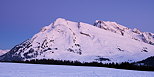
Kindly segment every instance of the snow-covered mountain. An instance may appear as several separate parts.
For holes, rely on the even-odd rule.
[[[8,52],[10,50],[0,50],[0,56]]]
[[[83,62],[87,62],[96,61],[100,62],[100,61],[105,63],[108,62],[125,62],[125,61],[129,62],[140,61],[150,56],[154,56],[154,45],[150,45],[153,43],[152,36],[153,38],[153,33],[149,33],[150,38],[149,36],[145,42],[140,35],[140,34],[144,36],[145,32],[141,32],[137,29],[132,31],[132,30],[126,27],[117,24],[112,22],[106,22],[107,26],[102,24],[103,23],[99,21],[95,23],[95,26],[88,24],[80,22],[73,22],[65,19],[59,18],[54,22],[52,23],[48,26],[43,27],[39,33],[35,34],[32,38],[27,40],[11,49],[10,52],[9,52],[4,55],[0,57],[0,60],[12,61],[13,60],[20,60],[41,59],[46,59],[67,60],[77,60]],[[117,27],[115,29],[115,26],[119,26]],[[149,44],[150,40],[152,42]],[[117,25],[112,25],[112,24],[116,24]],[[96,26],[100,26],[101,27],[96,27]],[[136,40],[133,39],[138,39]]]

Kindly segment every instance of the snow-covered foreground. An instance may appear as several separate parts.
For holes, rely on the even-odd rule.
[[[152,77],[154,76],[154,72],[142,71],[123,70],[117,69],[108,68],[100,67],[89,67],[77,66],[73,66],[57,65],[47,65],[31,64],[9,63],[0,63],[0,77]]]

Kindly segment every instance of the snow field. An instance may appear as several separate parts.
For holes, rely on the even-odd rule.
[[[154,72],[145,71],[141,71],[125,70],[117,69],[101,67],[90,67],[78,66],[74,66],[58,65],[46,65],[34,64],[30,64],[14,63],[0,63],[0,77],[152,77],[154,76]]]

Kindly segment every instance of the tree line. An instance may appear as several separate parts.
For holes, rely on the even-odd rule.
[[[49,64],[62,65],[67,65],[82,66],[90,66],[105,67],[113,68],[122,69],[133,70],[148,71],[154,71],[154,67],[150,66],[136,65],[135,64],[135,63],[124,62],[120,63],[113,63],[115,62],[109,63],[95,62],[82,62],[76,61],[62,60],[47,59],[32,59],[34,60],[19,61],[10,61],[12,62],[19,63],[23,63],[38,64],[47,64],[51,65]]]

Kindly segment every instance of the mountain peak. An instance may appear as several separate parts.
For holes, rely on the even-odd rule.
[[[63,18],[57,18],[54,23],[54,25],[62,24],[65,25],[68,23],[66,22],[67,20]]]
[[[63,18],[62,18],[57,18],[56,21],[58,22],[62,22],[67,20]]]
[[[53,27],[59,25],[66,25],[68,23],[66,22],[67,20],[63,18],[57,18],[55,21],[48,26],[43,27],[41,30],[41,32],[44,32],[49,30]]]

